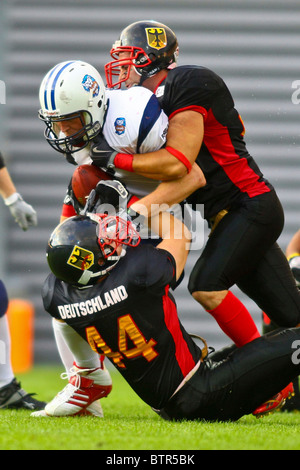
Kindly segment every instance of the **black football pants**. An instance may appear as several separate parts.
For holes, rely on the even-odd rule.
[[[282,207],[274,190],[262,195],[251,198],[245,195],[236,203],[232,205],[227,215],[222,219],[209,239],[191,274],[188,287],[191,293],[198,291],[216,291],[227,290],[235,284],[264,311],[274,323],[281,327],[294,327],[300,323],[300,294],[297,288],[286,258],[276,242],[283,228],[284,218]]]
[[[300,328],[294,328],[271,333],[255,340],[240,348],[234,346],[211,355],[202,363],[200,367],[188,382],[172,397],[164,408],[159,413],[163,419],[180,420],[184,419],[193,420],[197,419],[211,421],[235,421],[244,415],[250,414],[259,406],[283,389],[296,377],[300,374]]]

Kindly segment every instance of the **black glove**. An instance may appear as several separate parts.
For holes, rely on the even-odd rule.
[[[98,214],[100,206],[103,209],[105,205],[112,206],[116,212],[127,209],[127,203],[130,196],[128,192],[124,186],[120,181],[114,180],[103,180],[96,184],[95,192],[98,196],[97,207]]]
[[[90,156],[94,164],[98,167],[106,168],[110,170],[114,170],[114,159],[118,152],[111,148],[107,143],[103,136],[92,146],[90,152]]]
[[[87,200],[83,213],[84,215],[88,212],[101,213],[107,213],[110,215],[114,214],[114,215],[118,212],[126,212],[127,208],[127,204],[128,200],[131,196],[121,182],[114,180],[101,180],[91,192]]]

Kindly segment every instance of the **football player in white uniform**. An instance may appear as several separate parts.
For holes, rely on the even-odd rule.
[[[91,146],[97,142],[97,136],[102,132],[109,146],[119,153],[127,154],[141,152],[146,153],[160,148],[165,144],[168,125],[168,118],[162,110],[155,95],[148,90],[141,87],[133,88],[129,90],[106,90],[101,76],[93,66],[81,61],[69,61],[57,65],[48,72],[41,83],[39,96],[41,107],[39,115],[46,125],[45,137],[49,144],[56,150],[64,154],[69,162],[79,165],[97,163],[97,154],[93,157],[90,152]],[[125,183],[127,190],[138,197],[144,196],[157,187],[158,182],[151,179],[135,175],[131,171],[121,170],[113,174],[115,178],[120,179]]]

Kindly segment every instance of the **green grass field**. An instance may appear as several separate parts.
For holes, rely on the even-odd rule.
[[[300,413],[286,413],[278,412],[259,420],[249,415],[234,423],[212,423],[190,422],[172,423],[164,421],[139,399],[117,372],[112,371],[114,386],[112,393],[102,401],[105,418],[86,417],[82,418],[32,418],[29,411],[21,410],[0,410],[0,450],[132,450],[167,450],[171,451],[204,450],[300,450]],[[57,367],[35,367],[31,372],[16,376],[28,392],[37,392],[39,398],[48,401],[66,385],[66,381],[61,380],[59,376],[62,370]]]

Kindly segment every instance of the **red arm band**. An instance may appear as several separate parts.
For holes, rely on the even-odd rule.
[[[168,146],[169,147],[165,147],[165,149],[180,161],[184,164],[187,169],[187,170],[189,174],[192,168],[192,165],[188,159],[186,158],[184,154],[177,150],[173,148]]]
[[[139,199],[137,196],[133,195],[129,200],[127,204],[127,208],[128,208],[134,203],[140,200]]]
[[[126,171],[133,172],[133,155],[127,154],[118,153],[115,158],[113,163],[116,168],[122,169]],[[170,147],[166,147],[165,149],[184,164],[188,171],[188,174],[191,170],[192,166],[188,159],[179,151]]]
[[[122,169],[126,171],[133,172],[133,167],[132,169],[133,161],[133,155],[120,153],[116,153],[118,154],[116,155],[113,163],[116,168]]]

